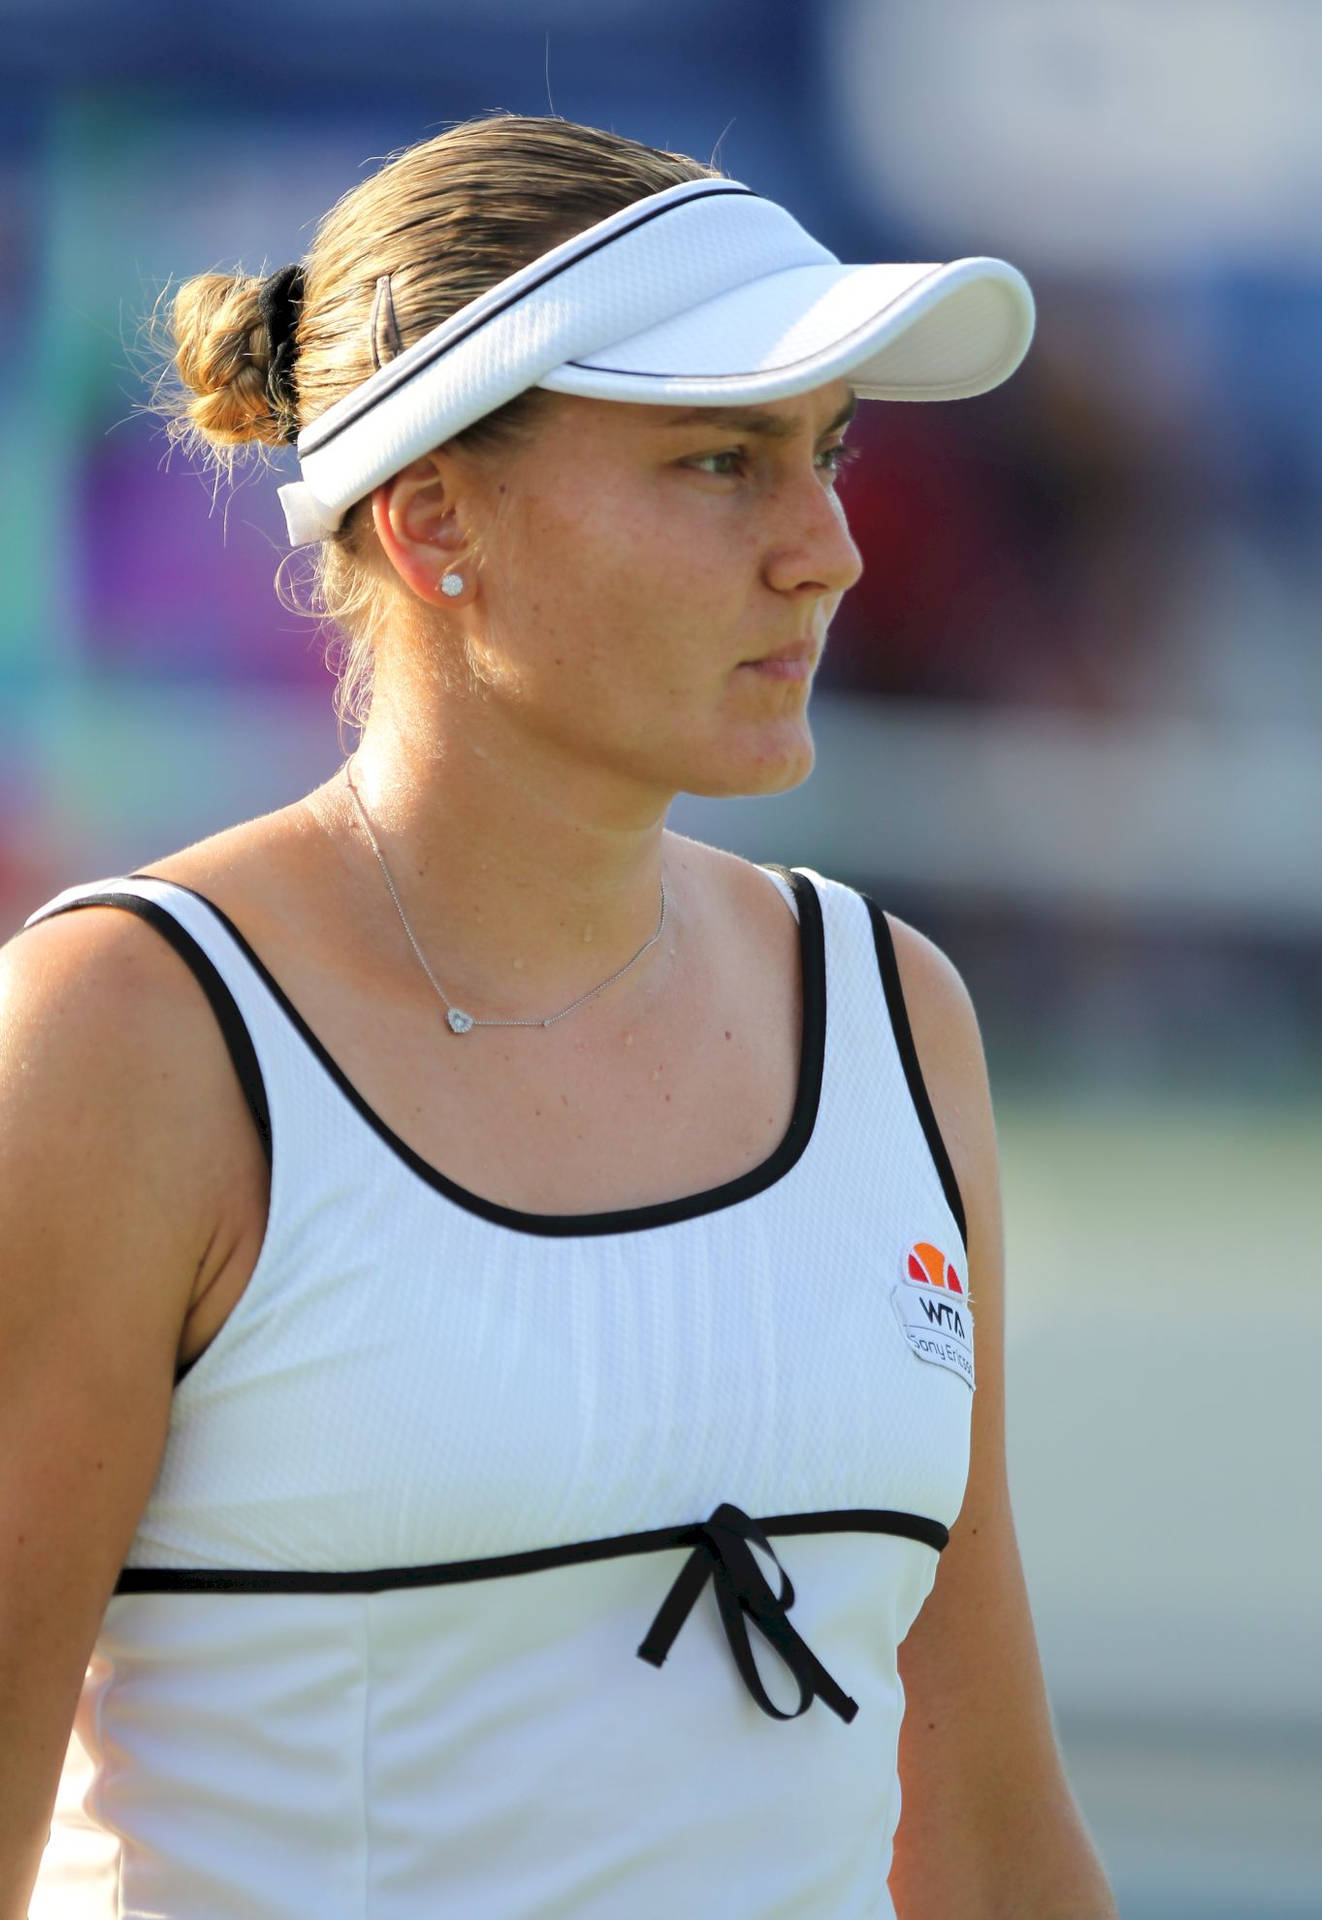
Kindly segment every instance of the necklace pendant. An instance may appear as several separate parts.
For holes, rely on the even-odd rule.
[[[456,1007],[449,1007],[447,1014],[447,1020],[451,1030],[457,1034],[467,1033],[474,1025],[474,1019],[470,1014]]]

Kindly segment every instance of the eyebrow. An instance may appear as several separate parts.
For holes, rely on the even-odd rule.
[[[749,433],[772,439],[789,439],[802,431],[802,417],[776,414],[757,408],[698,407],[669,417],[659,424],[669,428],[705,426]],[[848,402],[822,430],[822,436],[843,428],[855,417],[858,404],[858,395],[851,393]]]

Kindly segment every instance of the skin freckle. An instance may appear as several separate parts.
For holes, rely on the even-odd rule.
[[[724,1030],[724,1037],[726,1041],[730,1041],[732,1037],[731,1030]]]
[[[669,1103],[672,1099],[672,1095],[668,1092],[664,1096],[666,1102]]]

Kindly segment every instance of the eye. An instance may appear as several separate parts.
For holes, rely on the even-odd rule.
[[[696,456],[684,464],[723,477],[734,477],[742,468],[745,456],[742,447]]]
[[[824,449],[818,457],[818,465],[833,479],[839,478],[848,467],[860,458],[860,448],[840,442],[831,447]]]
[[[707,472],[719,477],[739,477],[748,468],[748,452],[746,448],[737,447],[691,457],[684,464],[697,470]],[[840,442],[819,452],[815,457],[814,465],[834,480],[842,474],[845,468],[859,458],[860,449]]]

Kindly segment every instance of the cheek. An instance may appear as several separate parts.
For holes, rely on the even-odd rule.
[[[527,502],[508,519],[492,569],[491,611],[507,646],[524,656],[529,667],[574,665],[583,674],[606,668],[617,682],[627,664],[656,687],[690,680],[695,666],[728,671],[729,634],[746,604],[752,547],[736,530],[719,528],[710,512],[668,513],[657,500],[623,503],[616,497],[569,491]]]

